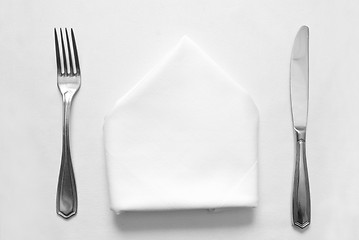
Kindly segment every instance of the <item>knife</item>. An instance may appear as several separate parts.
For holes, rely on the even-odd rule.
[[[290,88],[291,98],[292,118],[296,141],[296,156],[295,163],[294,182],[292,200],[292,217],[293,225],[302,229],[306,228],[310,224],[311,218],[311,213],[310,194],[306,155],[306,129],[307,125],[308,103],[309,81],[309,28],[306,26],[302,26],[297,33],[292,50],[290,66]]]

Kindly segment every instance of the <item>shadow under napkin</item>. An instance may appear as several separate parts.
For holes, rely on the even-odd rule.
[[[254,218],[254,208],[234,208],[232,209],[226,209],[213,212],[205,210],[190,210],[168,211],[137,212],[124,212],[118,215],[114,215],[114,224],[122,231],[142,231],[167,229],[188,229],[219,228],[230,228],[235,227],[235,228],[248,225],[252,223]]]

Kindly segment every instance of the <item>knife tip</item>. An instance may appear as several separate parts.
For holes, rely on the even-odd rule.
[[[309,32],[309,27],[307,25],[303,25],[302,27],[301,25],[300,31],[305,31]]]

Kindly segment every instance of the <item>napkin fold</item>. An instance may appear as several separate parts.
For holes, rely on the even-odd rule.
[[[118,100],[115,106],[105,118],[104,129],[104,137],[111,209],[117,213],[126,211],[189,209],[212,209],[228,207],[253,207],[257,205],[258,198],[257,189],[257,143],[259,114],[251,97],[192,41],[187,37],[183,37],[173,51],[132,89],[124,96]]]

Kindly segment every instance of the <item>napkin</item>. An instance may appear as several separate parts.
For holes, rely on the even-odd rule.
[[[117,213],[128,211],[193,209],[213,209],[231,207],[255,207],[258,201],[257,186],[257,165],[258,111],[251,97],[188,37],[183,37],[178,44],[159,65],[151,71],[131,90],[117,101],[114,107],[106,117],[104,125],[104,140],[107,168],[111,209]]]

